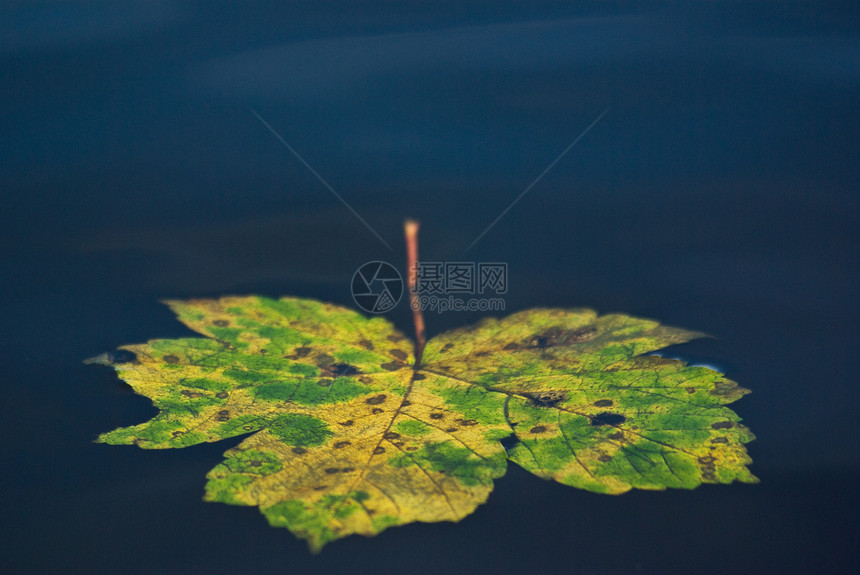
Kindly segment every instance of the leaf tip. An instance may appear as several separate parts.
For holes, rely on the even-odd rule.
[[[165,305],[175,312],[175,308],[185,302],[181,301],[183,300],[168,298],[158,300],[161,304]]]
[[[111,352],[106,352],[90,358],[83,360],[83,363],[89,365],[103,365],[114,366],[120,364],[136,362],[138,356],[132,351],[128,349],[118,349]]]
[[[132,441],[124,441],[118,440],[115,432],[118,430],[114,430],[114,431],[102,433],[97,436],[93,441],[93,443],[100,444],[117,445],[130,444]]]
[[[84,364],[91,365],[111,365],[107,353],[103,353],[96,356],[85,359],[81,362]]]

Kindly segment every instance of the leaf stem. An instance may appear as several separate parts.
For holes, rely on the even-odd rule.
[[[409,219],[404,223],[404,227],[407,251],[407,265],[410,305],[413,311],[413,321],[415,329],[415,368],[419,368],[426,341],[424,322],[417,290],[418,233],[419,225],[417,221]]]

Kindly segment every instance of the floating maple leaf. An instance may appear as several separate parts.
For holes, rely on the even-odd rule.
[[[700,336],[696,333],[625,315],[598,315],[589,309],[533,309],[443,334],[424,344],[421,330],[417,347],[382,317],[368,318],[348,309],[307,299],[250,296],[167,302],[183,323],[207,337],[159,340],[126,346],[95,360],[110,365],[139,394],[151,398],[159,412],[151,421],[100,435],[98,442],[173,449],[247,434],[208,475],[205,500],[259,507],[272,525],[286,527],[317,551],[328,542],[352,534],[373,535],[391,526],[414,522],[459,521],[485,501],[509,459],[537,476],[595,492],[621,493],[632,489],[694,488],[702,483],[754,482],[744,444],[754,437],[725,406],[748,392],[713,370],[646,354]]]

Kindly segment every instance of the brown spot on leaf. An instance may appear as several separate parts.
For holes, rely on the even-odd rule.
[[[384,432],[383,437],[384,439],[391,440],[397,439],[401,437],[399,433],[389,431],[385,433]]]
[[[739,389],[737,384],[735,382],[723,380],[724,381],[717,381],[713,389],[709,393],[713,395],[722,396],[733,395],[737,393]]]
[[[373,408],[371,411],[372,414],[379,414],[384,412],[384,410],[380,408]]]
[[[292,453],[299,455],[305,454],[308,451],[305,448],[298,446],[292,448]]]
[[[390,355],[402,361],[406,359],[408,356],[408,354],[402,350],[398,349],[394,349],[389,351]]]
[[[701,469],[703,478],[711,480],[715,480],[715,473],[716,469],[715,466],[716,458],[710,455],[708,456],[699,457],[697,460],[701,465]]]
[[[431,413],[430,416],[431,419],[438,420],[443,418],[445,416],[441,413]]]
[[[332,380],[330,379],[321,379],[318,381],[318,385],[322,387],[328,387],[332,385]]]
[[[397,333],[393,333],[395,334],[391,334],[386,337],[389,341],[396,342],[402,341],[405,337]]]
[[[371,384],[373,380],[370,377],[364,376],[358,378],[360,383],[367,384]]]
[[[351,441],[339,441],[334,443],[333,447],[336,449],[344,448],[345,447],[351,445]]]
[[[383,447],[379,446],[373,450],[373,454],[379,455],[385,452],[385,450]]]
[[[714,429],[728,429],[734,427],[734,422],[730,421],[720,421],[722,422],[717,422],[712,424],[711,427]]]
[[[324,471],[327,474],[335,474],[340,472],[341,470],[338,468],[332,467],[328,467],[330,468],[325,468]]]
[[[394,361],[381,364],[380,367],[388,371],[396,371],[406,366],[404,362],[397,361]]]
[[[198,398],[203,397],[203,394],[199,392],[189,391],[191,390],[183,390],[179,392],[182,395],[189,398]]]
[[[568,330],[557,327],[552,327],[529,338],[526,347],[533,349],[543,349],[556,346],[560,346],[587,341],[593,338],[597,332],[596,328],[590,327],[573,330]]]
[[[335,363],[335,358],[328,354],[322,353],[317,355],[315,359],[316,365],[321,368],[325,368]]]
[[[552,390],[547,391],[531,393],[523,393],[524,396],[530,399],[535,406],[542,407],[553,407],[567,398],[566,394],[562,391]]]
[[[173,438],[178,437],[184,434],[184,431],[178,430],[177,431],[173,431],[171,435],[172,435]]]
[[[590,424],[593,426],[614,425],[618,425],[626,421],[626,417],[620,414],[609,412],[604,412],[590,418]]]
[[[611,439],[616,440],[620,440],[624,438],[624,434],[620,431],[617,431],[607,436]]]
[[[402,407],[406,407],[412,405],[412,402],[404,399],[401,404]]]
[[[354,421],[352,419],[337,423],[342,426],[346,426],[348,427],[354,425]]]
[[[604,454],[598,457],[598,460],[605,463],[611,461],[612,459],[612,457],[608,455]]]
[[[614,403],[612,400],[608,399],[603,399],[595,401],[593,405],[599,407],[611,407]]]
[[[418,381],[426,379],[426,375],[417,372],[413,374],[412,379],[414,381]]]
[[[387,396],[384,394],[380,394],[373,397],[366,399],[365,403],[372,405],[378,405],[384,402]]]
[[[715,463],[717,460],[711,455],[698,457],[697,461],[701,464],[702,479],[709,481],[715,481],[716,477],[715,472],[716,472]]]
[[[467,419],[458,419],[457,418],[456,423],[458,423],[462,426],[473,426],[477,424],[477,420]]]
[[[453,344],[449,342],[450,343],[446,343],[440,350],[440,352],[444,353],[448,351],[455,346]]]
[[[302,347],[298,347],[293,350],[294,355],[298,358],[303,358],[310,354],[313,348],[303,346]]]
[[[363,347],[368,350],[372,350],[374,349],[374,345],[371,341],[364,339],[359,342],[359,344]]]
[[[406,451],[412,452],[417,450],[418,448],[414,446],[408,446],[407,448],[406,446]]]
[[[229,322],[226,320],[220,319],[214,321],[213,324],[218,327],[225,327],[229,326]]]
[[[716,437],[718,438],[714,438],[710,441],[713,443],[727,444],[728,443],[728,439],[724,437]]]
[[[475,356],[478,357],[485,357],[489,355],[490,355],[491,352],[490,351],[482,350],[474,353]]]
[[[163,355],[163,361],[168,364],[176,364],[180,362],[180,358],[177,356],[173,354]]]
[[[230,395],[226,392],[220,392],[214,395],[216,396],[214,397],[224,399],[222,398],[226,398]]]
[[[360,374],[362,372],[356,367],[346,363],[333,363],[324,368],[320,369],[322,374],[330,377],[349,376]]]
[[[355,471],[355,469],[351,467],[349,467],[341,469],[341,472],[346,473],[350,473]]]
[[[538,425],[531,428],[529,431],[534,434],[538,434],[543,433],[547,431],[546,427],[542,425]]]
[[[448,433],[453,433],[459,430],[458,429],[458,428],[451,427],[444,430]]]
[[[692,387],[686,387],[685,390],[688,394],[693,394],[696,392],[696,388]]]
[[[586,327],[576,330],[572,330],[564,334],[564,343],[578,343],[591,340],[596,336],[597,330],[593,327]]]

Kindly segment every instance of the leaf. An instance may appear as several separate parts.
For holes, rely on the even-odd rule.
[[[484,502],[510,460],[542,478],[600,493],[621,493],[632,489],[693,488],[703,483],[755,482],[744,445],[754,437],[726,405],[748,392],[713,370],[645,354],[701,335],[624,315],[597,316],[591,309],[533,309],[443,334],[427,343],[422,366],[413,370],[412,343],[381,317],[369,319],[345,308],[305,299],[250,297],[167,302],[182,322],[206,338],[167,339],[126,346],[93,361],[110,364],[137,393],[151,398],[160,413],[146,423],[105,433],[97,441],[113,444],[134,444],[147,449],[178,448],[247,434],[207,476],[205,500],[259,507],[272,525],[286,527],[317,551],[328,542],[352,534],[373,535],[389,527],[413,522],[459,521]]]

